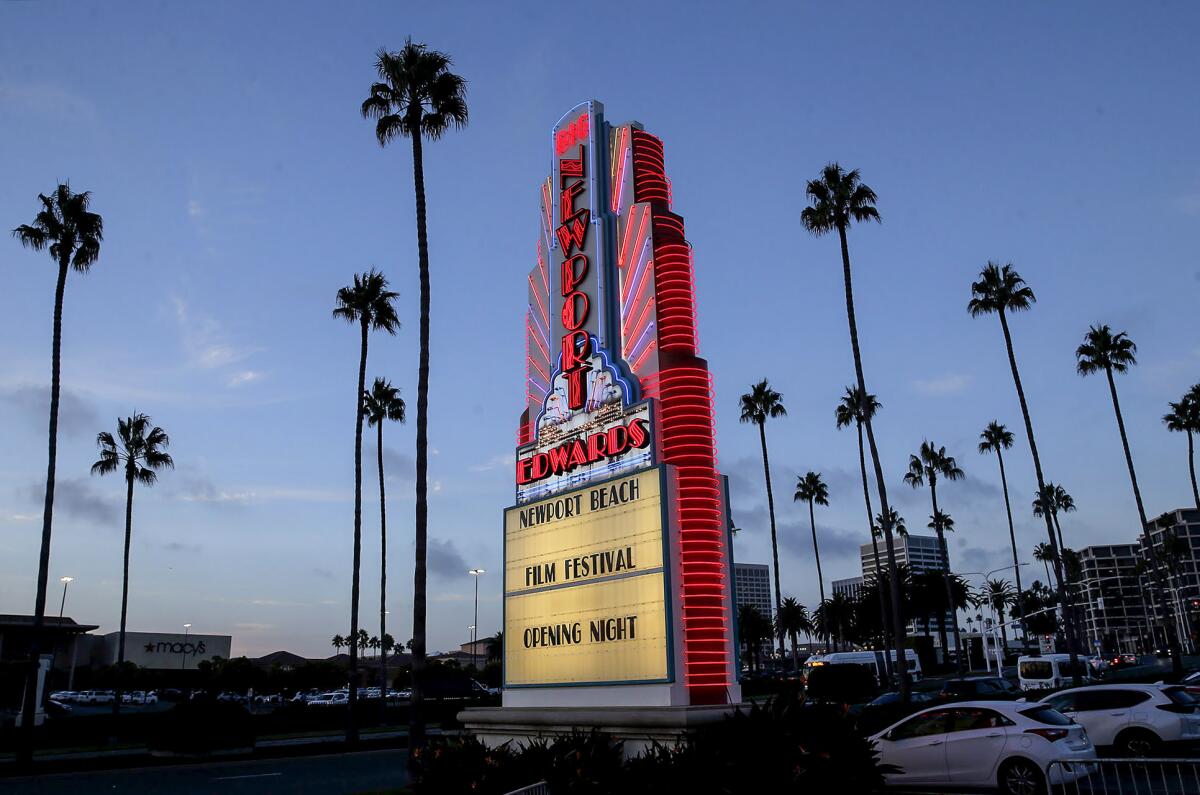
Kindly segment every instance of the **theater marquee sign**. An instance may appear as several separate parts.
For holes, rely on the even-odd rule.
[[[674,213],[662,142],[635,122],[611,126],[600,103],[587,100],[566,112],[550,130],[548,176],[541,184],[535,264],[527,275],[525,393],[515,458],[513,506],[504,511],[504,706],[680,705],[723,704],[739,699],[733,645],[728,521],[713,440],[712,383],[697,346],[692,256],[682,217]]]
[[[506,615],[505,672],[508,687],[667,681],[671,672],[668,643],[666,551],[664,533],[662,468],[653,468],[628,476],[621,476],[543,500],[510,508],[505,515],[505,605]]]

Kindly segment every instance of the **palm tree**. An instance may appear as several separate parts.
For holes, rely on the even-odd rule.
[[[1055,558],[1055,552],[1053,548],[1044,541],[1036,545],[1033,555],[1036,560],[1043,562],[1046,572],[1047,583],[1051,581],[1049,565]]]
[[[875,571],[877,575],[882,572],[877,535],[874,531],[872,506],[865,460],[863,421],[866,415],[873,416],[881,406],[875,395],[861,396],[855,387],[847,386],[844,394],[835,410],[835,419],[837,428],[842,429],[852,423],[856,426],[861,479],[871,541]],[[890,629],[888,598],[884,588],[876,588],[882,630],[881,637],[884,652],[885,668],[889,682],[892,678],[892,658],[887,654]]]
[[[1018,593],[1023,591],[1020,575],[1020,569],[1009,493],[1003,456],[1003,450],[1011,449],[1015,438],[1013,433],[997,421],[993,419],[981,433],[978,448],[980,454],[996,453],[1000,472],[1010,538],[1013,565],[1016,581],[1016,589]],[[1020,615],[1020,608],[1018,603],[1014,602],[1018,618]]]
[[[331,640],[331,644],[335,649],[335,653],[340,654],[340,649],[348,645],[346,640],[341,634],[335,634]]]
[[[371,85],[370,94],[361,107],[363,118],[376,118],[376,136],[381,147],[402,136],[411,139],[412,149],[420,288],[420,349],[417,394],[415,485],[415,539],[412,697],[410,715],[410,749],[420,749],[425,742],[425,723],[423,709],[423,674],[426,663],[427,543],[428,506],[427,495],[428,432],[427,423],[429,372],[430,281],[423,159],[423,139],[438,140],[451,129],[462,129],[468,122],[465,80],[450,71],[452,61],[448,55],[413,42],[410,37],[399,52],[377,51],[376,67],[379,81]]]
[[[487,639],[486,650],[486,662],[501,662],[503,655],[503,632],[501,631],[492,636]]]
[[[1082,344],[1076,350],[1078,373],[1084,377],[1102,371],[1106,376],[1143,534],[1150,541],[1147,519],[1132,457],[1113,376],[1114,372],[1123,373],[1136,364],[1136,345],[1125,332],[1114,332],[1107,324],[1090,326]],[[1167,619],[1167,601],[1160,567],[1155,567],[1154,574],[1169,644],[1171,648],[1173,672],[1178,675],[1182,670],[1181,654],[1172,624]]]
[[[51,544],[57,451],[58,418],[60,401],[61,338],[63,305],[67,274],[70,269],[85,274],[98,257],[103,236],[103,222],[100,215],[90,211],[91,192],[72,193],[67,182],[58,185],[51,196],[38,194],[42,207],[31,224],[19,225],[12,233],[22,245],[35,251],[48,250],[58,269],[53,317],[51,377],[47,472],[37,585],[27,681],[35,682],[40,661]],[[36,687],[26,687],[22,707],[22,740],[18,751],[20,763],[26,764],[32,761],[36,699]]]
[[[405,422],[405,404],[399,393],[399,389],[383,378],[375,378],[371,390],[363,393],[363,409],[369,426],[377,427],[377,465],[379,485],[381,542],[380,601],[380,638],[386,637],[386,596],[387,548],[383,429],[386,420]],[[386,668],[386,649],[380,657],[380,677],[382,692],[386,692],[387,683]],[[380,709],[386,714],[386,698]]]
[[[1010,263],[1002,267],[990,260],[980,273],[980,279],[971,285],[972,297],[968,304],[968,311],[972,317],[995,313],[999,318],[1005,341],[1008,358],[1024,421],[1039,492],[1046,487],[1030,413],[1017,364],[1007,314],[1028,310],[1036,300],[1036,295]],[[1054,553],[1053,561],[1056,576],[1060,585],[1059,598],[1071,655],[1070,662],[1073,671],[1079,671],[1075,640],[1076,628],[1068,609],[1066,591],[1062,587],[1062,565],[1051,517],[1047,515],[1045,519],[1050,548]],[[1079,685],[1082,679],[1076,674],[1072,684]]]
[[[954,457],[948,455],[944,446],[939,447],[927,440],[922,443],[917,454],[910,456],[909,470],[904,476],[904,481],[915,489],[927,483],[930,490],[933,511],[930,526],[936,532],[942,557],[942,571],[948,604],[952,603],[948,552],[945,540],[945,532],[953,525],[946,522],[950,518],[939,510],[936,490],[939,477],[952,481],[961,479],[965,476]],[[953,623],[956,664],[961,675],[964,671],[962,656],[958,652],[961,648],[957,619]],[[944,621],[939,622],[939,632],[942,649],[948,652]]]
[[[148,487],[154,485],[157,480],[156,470],[174,468],[173,458],[165,451],[169,444],[169,438],[162,428],[152,425],[150,418],[144,414],[136,413],[130,417],[118,420],[117,437],[106,431],[98,434],[97,443],[100,449],[99,459],[91,466],[91,474],[103,476],[123,469],[126,482],[126,502],[122,592],[117,665],[118,671],[124,666],[133,502],[135,482]],[[119,679],[113,705],[114,715],[119,711],[121,691]]]
[[[890,525],[897,536],[903,537],[907,537],[908,533],[905,520],[893,507],[888,513],[887,517],[884,517],[882,513],[876,514],[875,519],[874,534],[882,537],[885,520]]]
[[[765,432],[766,419],[786,416],[786,409],[783,404],[781,394],[770,387],[767,380],[763,378],[761,382],[752,385],[751,391],[742,395],[740,399],[740,421],[744,423],[752,423],[758,426],[762,451],[769,512],[774,573],[775,611],[777,615],[782,605],[776,524],[773,500],[773,492]],[[778,650],[780,655],[784,655],[784,639],[782,633],[778,633]]]
[[[771,637],[772,631],[771,622],[752,605],[748,604],[738,606],[738,635],[740,642],[746,646],[746,655],[751,665],[757,668],[760,662],[762,642]]]
[[[864,376],[854,305],[851,264],[848,250],[847,231],[851,224],[881,220],[876,205],[877,197],[874,191],[862,182],[858,170],[845,171],[837,162],[824,166],[820,177],[807,183],[806,192],[810,203],[801,213],[802,226],[816,237],[836,231],[840,245],[847,316],[859,396],[865,399],[869,395]],[[872,422],[872,417],[865,409],[861,409],[882,509],[891,504],[887,497],[886,484]],[[896,605],[900,599],[900,589],[891,523],[884,521],[883,531],[887,549],[892,601]],[[893,635],[897,651],[904,648],[904,624],[893,610]],[[906,704],[910,699],[911,682],[905,666],[897,666],[901,669],[900,690],[902,699]]]
[[[854,635],[854,602],[842,593],[837,593],[830,598],[822,601],[813,616],[813,622],[819,636],[831,639],[835,651]]]
[[[794,501],[803,501],[808,503],[810,511],[810,522],[818,579],[821,603],[825,601],[823,582],[818,543],[815,528],[814,503],[829,506],[827,485],[821,480],[820,473],[809,471],[803,477],[799,477],[794,495]]]
[[[352,285],[338,289],[333,316],[349,323],[358,323],[360,330],[360,352],[356,394],[354,465],[355,469],[355,487],[350,638],[357,639],[358,625],[361,555],[362,485],[362,446],[363,424],[367,412],[364,400],[369,331],[374,330],[394,335],[399,327],[399,320],[395,312],[394,302],[398,294],[388,289],[388,283],[383,274],[372,269],[364,274],[355,274]],[[358,735],[355,719],[357,699],[357,665],[361,644],[350,643],[347,743],[357,743]]]
[[[1170,431],[1183,432],[1187,434],[1189,474],[1195,503],[1198,510],[1200,510],[1200,489],[1198,489],[1194,457],[1194,434],[1200,432],[1200,384],[1195,384],[1180,401],[1168,403],[1172,410],[1161,419]]]
[[[777,618],[778,629],[789,637],[791,643],[793,670],[798,670],[798,663],[797,646],[799,633],[807,631],[810,627],[810,620],[807,609],[793,597],[786,597],[783,602]]]
[[[1032,503],[1033,514],[1038,517],[1042,517],[1044,512],[1048,512],[1056,528],[1059,549],[1065,554],[1066,548],[1059,518],[1060,513],[1074,512],[1076,508],[1073,498],[1061,485],[1051,482],[1047,482],[1044,488],[1035,498]]]
[[[999,621],[1003,648],[1007,648],[1007,641],[1004,623],[1006,611],[1009,606],[1015,606],[1017,602],[1016,592],[1008,581],[1000,579],[990,579],[986,581],[983,595],[985,600],[996,613]]]

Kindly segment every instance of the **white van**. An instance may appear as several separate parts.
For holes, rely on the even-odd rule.
[[[850,664],[862,665],[871,669],[877,678],[882,680],[886,673],[883,650],[875,651],[840,652],[812,656],[805,662],[803,667],[805,677],[814,668],[827,665]],[[913,649],[904,649],[904,656],[909,673],[913,681],[919,681],[922,677],[922,670],[919,658]],[[890,654],[892,661],[896,660],[895,650],[891,650]]]
[[[1050,653],[1037,656],[1021,656],[1018,660],[1018,684],[1022,690],[1052,689],[1070,685],[1073,681],[1073,673],[1070,663],[1070,653]],[[1082,681],[1090,681],[1085,657],[1081,656],[1077,659]]]

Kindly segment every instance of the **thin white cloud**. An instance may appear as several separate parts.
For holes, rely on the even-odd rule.
[[[911,382],[912,388],[918,393],[930,396],[944,396],[960,394],[966,390],[970,382],[970,376],[963,374],[948,374],[929,379],[916,379]]]
[[[469,466],[470,471],[477,472],[491,471],[500,469],[509,470],[515,466],[515,453],[505,453],[493,456],[485,462]]]
[[[202,217],[207,213],[199,201],[195,199],[188,200],[187,209],[187,213],[190,218],[200,218]]]
[[[182,345],[190,363],[203,369],[216,369],[242,361],[260,350],[253,347],[236,345],[228,339],[228,335],[221,323],[210,316],[192,312],[187,304],[182,298],[174,297],[172,301],[181,336]]]
[[[263,373],[259,371],[250,370],[246,370],[234,374],[228,379],[227,384],[230,387],[237,387],[249,384],[262,379]]]

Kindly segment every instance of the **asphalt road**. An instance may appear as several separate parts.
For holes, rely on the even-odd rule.
[[[25,795],[79,795],[83,793],[133,793],[183,795],[290,795],[314,793],[325,795],[348,795],[392,789],[406,785],[406,749],[383,750],[315,756],[80,773],[56,774],[22,778],[0,778],[0,793],[21,793]]]

